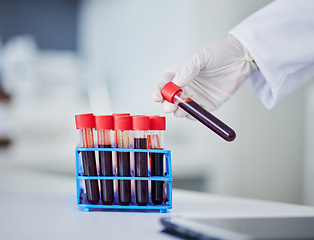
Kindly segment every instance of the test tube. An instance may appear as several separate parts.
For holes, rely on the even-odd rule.
[[[183,90],[172,82],[170,82],[165,85],[161,91],[161,93],[165,100],[171,103],[178,104],[178,106],[184,110],[207,127],[213,131],[221,137],[227,141],[233,141],[236,137],[236,133],[228,126],[210,113],[190,98],[184,94]]]
[[[113,125],[113,119],[112,115],[105,115],[103,116],[95,116],[95,128],[97,132],[98,142],[98,148],[112,148],[112,139],[111,137]],[[112,153],[111,151],[99,151],[99,160],[100,176],[113,176]],[[101,200],[104,205],[109,205],[113,204],[114,200],[113,180],[100,180],[101,192]]]
[[[149,126],[150,122],[148,116],[136,115],[138,116],[132,116],[132,125],[134,137],[134,149],[147,149],[148,147],[147,131],[149,130]],[[135,162],[135,177],[148,177],[148,156],[147,152],[134,152]],[[148,191],[148,180],[136,180],[136,201],[138,205],[143,206],[147,205],[149,200]]]
[[[166,121],[165,117],[161,116],[150,116],[150,139],[149,148],[154,149],[164,149],[164,132],[166,128]],[[164,153],[150,153],[151,167],[151,176],[164,176]],[[158,205],[163,203],[164,199],[164,194],[163,196],[164,188],[164,181],[151,181],[151,195],[152,203]]]
[[[132,117],[128,115],[116,115],[114,118],[114,128],[116,132],[115,144],[117,148],[130,148],[130,131],[132,128]],[[118,169],[117,176],[127,177],[131,176],[130,159],[130,152],[117,151],[117,171]],[[131,202],[131,180],[118,180],[118,193],[119,203],[122,205],[129,205]]]
[[[76,128],[80,130],[81,147],[86,148],[94,148],[93,128],[95,127],[95,120],[93,114],[82,114],[80,115],[75,115]],[[95,151],[81,151],[82,159],[83,171],[85,176],[97,176],[97,172],[95,156]],[[99,193],[98,180],[94,180],[86,179],[85,182],[86,193],[88,202],[92,204],[97,204],[100,199]]]

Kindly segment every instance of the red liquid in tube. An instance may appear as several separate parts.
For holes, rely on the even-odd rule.
[[[112,152],[108,151],[100,151],[99,154],[100,175],[101,176],[113,176],[112,156]],[[103,204],[108,205],[113,204],[114,200],[113,180],[101,180],[101,199]],[[111,148],[111,145],[99,145],[99,148]]]
[[[165,117],[157,116],[150,116],[150,139],[149,148],[154,149],[163,149],[163,135],[165,128]],[[151,169],[151,176],[164,176],[164,153],[150,153]],[[151,199],[154,204],[159,205],[164,202],[164,181],[159,181],[153,180],[155,181],[151,181]]]
[[[184,95],[181,88],[180,88],[172,82],[168,82],[161,91],[162,96],[163,95],[164,99],[171,103],[175,103],[184,110],[207,127],[213,131],[221,137],[227,141],[232,141],[236,138],[236,134],[233,129],[232,129],[213,115],[206,110],[190,98]]]
[[[114,118],[114,128],[116,132],[115,143],[116,148],[130,148],[130,130],[132,130],[132,117],[128,115],[115,115]],[[117,162],[118,176],[125,177],[131,177],[130,158],[130,152],[123,152],[117,151]],[[131,180],[118,180],[118,193],[119,203],[122,205],[129,205],[131,202]]]
[[[110,115],[106,115],[102,116],[95,116],[95,122],[98,140],[98,148],[112,148],[111,137],[111,131],[113,127],[113,117]],[[112,151],[99,151],[99,160],[100,176],[113,176]],[[101,192],[101,200],[104,205],[109,205],[113,204],[114,200],[114,195],[113,180],[100,180]]]
[[[125,177],[129,177],[131,176],[130,159],[130,153],[128,152],[117,152],[117,160],[118,176]],[[131,181],[129,180],[120,180],[118,181],[118,185],[119,193],[118,191],[119,203],[122,205],[129,205],[131,202]]]
[[[148,147],[147,130],[149,130],[149,116],[133,116],[133,120],[134,142],[134,149],[147,149]],[[147,152],[134,152],[135,160],[135,177],[148,177],[148,156]],[[136,201],[138,205],[143,206],[147,205],[149,200],[148,191],[148,180],[136,180]]]

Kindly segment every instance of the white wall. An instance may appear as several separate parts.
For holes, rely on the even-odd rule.
[[[206,45],[227,37],[228,30],[251,13],[268,3],[270,1],[230,0],[217,1],[201,0],[157,0],[153,1],[135,0],[103,1],[97,0],[82,1],[81,16],[80,47],[84,55],[98,71],[108,86],[113,112],[130,112],[134,114],[162,114],[160,106],[151,100],[151,91],[162,69],[172,62],[186,54]],[[303,89],[291,95],[271,111],[265,109],[252,91],[247,82],[235,95],[232,99],[219,110],[215,114],[237,131],[237,141],[228,144],[196,122],[176,118],[168,116],[166,140],[168,148],[172,150],[174,176],[204,176],[208,181],[207,190],[213,192],[265,199],[301,203],[302,199],[303,147],[303,134],[302,127],[304,112]]]
[[[304,166],[304,203],[310,205],[314,206],[314,150],[313,146],[314,126],[313,124],[314,120],[314,79],[307,85],[305,92],[305,117],[303,133],[304,133],[304,161],[305,159]]]

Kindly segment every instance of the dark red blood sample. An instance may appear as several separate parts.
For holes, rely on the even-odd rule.
[[[135,176],[138,177],[147,177],[148,175],[148,157],[147,152],[135,152]],[[148,191],[148,184],[147,180],[136,180],[136,201],[138,205],[143,206],[147,205],[149,200]],[[147,138],[134,138],[134,148],[137,149],[147,149]]]
[[[130,152],[117,152],[117,162],[118,172],[118,176],[125,176],[129,177],[130,175]],[[119,203],[122,205],[129,205],[131,202],[131,181],[129,180],[120,180],[118,181],[119,195]]]
[[[95,152],[91,151],[82,151],[82,162],[84,174],[84,176],[97,176],[96,162],[95,159]],[[92,204],[96,204],[99,202],[100,198],[99,193],[98,180],[92,180],[86,179],[85,181],[86,193],[88,202]]]
[[[227,141],[232,141],[235,139],[236,135],[234,131],[232,129],[217,118],[211,114],[198,104],[192,100],[190,98],[188,101],[179,103],[178,106],[180,107],[196,119],[212,130],[220,136]]]
[[[164,172],[163,165],[163,160],[164,154],[162,153],[151,153],[151,175],[154,176],[163,176]],[[152,202],[157,205],[163,203],[164,195],[163,197],[164,186],[164,182],[162,181],[152,181],[151,186],[152,186],[151,190],[152,194],[151,199],[152,197]]]
[[[112,152],[110,151],[99,151],[99,160],[100,172],[100,176],[113,176],[112,157]],[[108,205],[113,204],[114,200],[113,180],[101,180],[101,199],[103,204]],[[100,148],[111,148],[111,145],[99,145]]]

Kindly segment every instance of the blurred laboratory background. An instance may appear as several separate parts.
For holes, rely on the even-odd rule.
[[[151,100],[152,90],[162,70],[169,64],[189,53],[207,45],[226,38],[229,30],[243,19],[270,2],[265,0],[152,0],[148,1],[142,0],[0,0],[0,166],[10,165],[15,168],[30,169],[48,174],[52,173],[72,177],[74,182],[75,163],[74,154],[78,138],[74,122],[74,114],[93,112],[97,115],[124,112],[135,114],[163,115],[161,106]],[[314,152],[312,137],[314,133],[314,85],[313,81],[285,99],[272,110],[267,110],[261,103],[247,82],[215,115],[234,128],[238,134],[235,142],[227,143],[198,122],[167,116],[166,147],[172,151],[174,187],[221,194],[301,204],[314,205]]]

